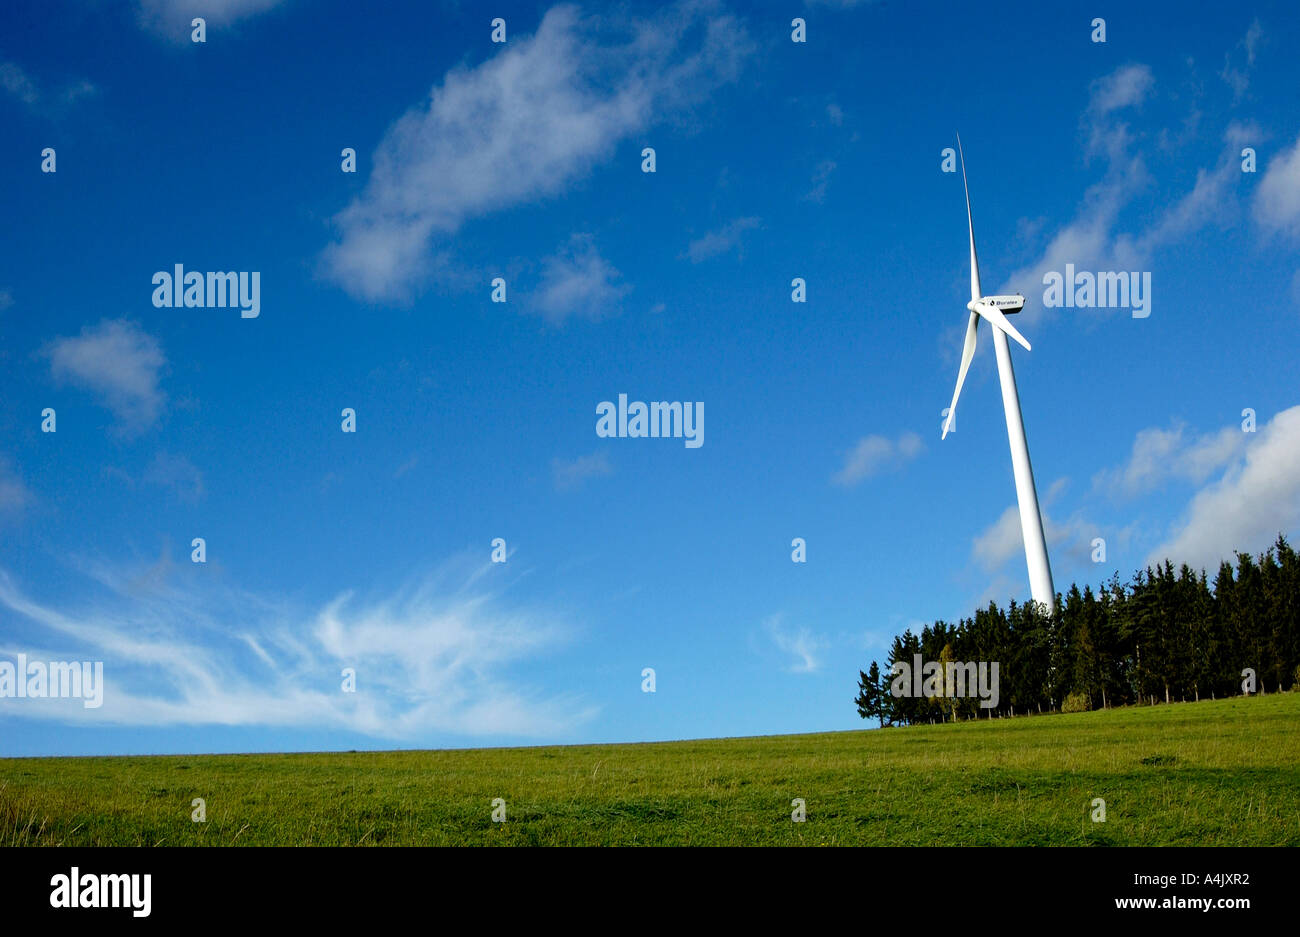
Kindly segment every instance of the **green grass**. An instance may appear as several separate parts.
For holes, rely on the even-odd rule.
[[[646,744],[416,752],[25,759],[0,759],[0,845],[374,844],[437,845],[629,844],[736,845],[1300,845],[1300,692],[1252,698],[877,731]],[[507,801],[507,823],[491,823],[492,799]],[[207,823],[191,822],[191,800],[206,799]],[[1091,800],[1105,798],[1107,822],[1090,821]],[[793,798],[806,800],[807,823],[791,822]]]

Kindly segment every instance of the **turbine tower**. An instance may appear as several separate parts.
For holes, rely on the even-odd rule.
[[[970,238],[971,300],[967,305],[970,314],[956,387],[942,433],[944,439],[952,428],[957,402],[975,350],[979,319],[987,319],[992,328],[1013,467],[1032,598],[1050,613],[1055,610],[1055,593],[1047,553],[1044,533],[1008,342],[1008,335],[1029,351],[1031,346],[1005,316],[1021,311],[1025,301],[1022,295],[982,296],[981,291],[968,187],[960,138],[958,134]]]

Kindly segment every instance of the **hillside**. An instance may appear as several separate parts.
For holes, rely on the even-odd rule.
[[[903,845],[1300,845],[1300,692],[1260,697],[874,731],[644,744],[405,752],[24,759],[0,759],[0,844],[315,844],[481,845],[486,844]],[[491,822],[494,797],[506,800],[506,823]],[[206,800],[206,823],[191,821],[193,798]],[[807,821],[791,822],[794,798],[806,801]],[[1091,802],[1106,800],[1106,822],[1091,821]]]

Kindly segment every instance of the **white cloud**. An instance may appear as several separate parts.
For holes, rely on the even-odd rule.
[[[1059,570],[1068,568],[1066,561],[1077,566],[1091,562],[1092,539],[1102,533],[1101,528],[1077,514],[1064,521],[1057,521],[1040,506],[1049,553],[1057,558]],[[1116,542],[1110,546],[1117,546],[1128,541],[1130,533],[1125,530],[1108,534],[1108,539]],[[1059,591],[1061,583],[1054,583]]]
[[[905,432],[896,441],[880,435],[870,435],[861,439],[847,455],[844,465],[833,477],[834,482],[843,486],[853,486],[868,478],[886,471],[895,470],[915,458],[924,448],[920,435],[913,432]]]
[[[1081,270],[1149,270],[1154,253],[1211,224],[1225,225],[1232,216],[1236,203],[1235,188],[1240,175],[1240,150],[1243,143],[1259,136],[1257,126],[1232,121],[1222,134],[1225,145],[1213,169],[1199,169],[1192,188],[1162,211],[1150,224],[1134,233],[1117,230],[1122,212],[1152,180],[1125,116],[1146,101],[1154,87],[1154,76],[1146,65],[1130,65],[1119,69],[1094,82],[1082,123],[1088,159],[1100,158],[1106,167],[1103,177],[1087,189],[1073,218],[1056,231],[1037,260],[1017,270],[1000,285],[999,292],[1019,290],[1029,296],[1042,287],[1045,272],[1063,272],[1068,263]],[[1025,307],[1031,318],[1039,314],[1042,304],[1031,302]]]
[[[334,219],[340,236],[323,254],[324,272],[354,295],[373,301],[405,300],[432,271],[428,257],[436,245],[445,244],[466,220],[553,195],[611,155],[617,142],[649,126],[662,114],[682,114],[721,84],[734,80],[751,46],[740,23],[706,3],[682,3],[657,14],[655,20],[616,24],[611,17],[582,19],[574,6],[562,5],[547,11],[533,37],[516,35],[498,54],[475,67],[455,67],[432,91],[427,104],[412,109],[388,130],[373,156],[374,167],[363,194]]]
[[[1153,489],[1171,478],[1199,484],[1237,457],[1246,444],[1247,435],[1236,424],[1199,436],[1189,436],[1184,425],[1176,424],[1169,429],[1151,428],[1138,431],[1127,463],[1120,468],[1101,472],[1094,478],[1094,487],[1131,497]]]
[[[1021,571],[1018,575],[1000,573],[992,578],[968,605],[975,608],[985,608],[991,602],[995,602],[1001,605],[1007,605],[1009,599],[1015,599],[1022,602],[1026,588],[1025,573]]]
[[[1234,95],[1234,103],[1243,97],[1249,86],[1249,73],[1255,62],[1258,45],[1263,35],[1262,27],[1257,17],[1252,22],[1245,35],[1234,48],[1225,55],[1225,65],[1219,76],[1232,88]]]
[[[619,281],[622,274],[600,256],[590,235],[574,235],[566,246],[556,254],[544,260],[541,282],[531,298],[533,306],[552,324],[561,324],[571,316],[593,319],[618,311],[622,299],[631,288]]]
[[[1089,113],[1098,116],[1104,116],[1116,111],[1142,104],[1154,85],[1154,77],[1148,65],[1136,64],[1121,67],[1093,82],[1090,91]],[[1094,123],[1094,143],[1099,144],[1104,148],[1109,145],[1102,125]]]
[[[60,90],[52,92],[44,89],[16,62],[0,62],[0,88],[32,110],[51,116],[58,116],[68,107],[81,98],[97,93],[97,88],[86,80],[77,80],[66,85]]]
[[[135,324],[125,320],[105,320],[96,326],[83,328],[80,336],[55,339],[44,351],[51,361],[51,373],[56,380],[80,387],[98,395],[101,403],[117,416],[120,430],[128,434],[135,434],[151,427],[161,415],[167,397],[159,387],[160,374],[166,362],[159,343]]]
[[[1266,231],[1285,234],[1291,237],[1300,237],[1300,137],[1294,144],[1272,159],[1257,187],[1253,207],[1255,219]]]
[[[1121,68],[1094,82],[1082,123],[1087,138],[1086,153],[1089,158],[1104,157],[1107,167],[1104,177],[1086,190],[1075,216],[1055,233],[1038,260],[1012,273],[999,291],[1018,289],[1029,295],[1041,287],[1043,274],[1049,271],[1062,271],[1068,262],[1084,269],[1134,270],[1132,250],[1117,243],[1112,232],[1123,207],[1145,183],[1147,176],[1143,161],[1130,153],[1132,141],[1127,124],[1122,121],[1121,112],[1142,102],[1155,82],[1147,66],[1135,65]],[[1033,317],[1041,304],[1028,303],[1025,310]]]
[[[825,641],[804,626],[792,630],[784,627],[780,615],[775,615],[764,621],[764,629],[773,643],[780,652],[794,659],[785,668],[793,673],[814,673],[821,667],[820,655],[825,649]]]
[[[1017,554],[1023,554],[1023,538],[1020,523],[1018,508],[1013,505],[1006,509],[992,525],[975,537],[972,546],[972,555],[985,570],[991,571],[999,568]]]
[[[974,538],[972,545],[972,558],[987,572],[999,571],[1015,558],[1022,569],[1025,562],[1024,542],[1018,506],[1014,504],[1005,510],[994,523]],[[1091,541],[1099,529],[1076,515],[1065,522],[1057,522],[1045,511],[1044,503],[1040,503],[1040,512],[1049,553],[1059,559],[1066,557],[1077,562],[1086,562],[1090,559]]]
[[[1228,125],[1223,137],[1226,147],[1214,169],[1198,169],[1196,181],[1191,191],[1165,210],[1156,223],[1136,239],[1134,254],[1145,261],[1156,250],[1213,223],[1222,223],[1235,203],[1234,190],[1240,178],[1240,150],[1247,142],[1260,139],[1261,133],[1256,125],[1233,122]]]
[[[204,475],[189,459],[159,450],[142,474],[137,477],[116,465],[106,465],[103,470],[104,475],[118,480],[134,490],[140,483],[166,488],[178,500],[189,503],[197,503],[205,494]]]
[[[167,488],[182,501],[195,502],[202,498],[205,492],[203,473],[187,458],[160,451],[154,457],[144,476],[145,482]]]
[[[552,470],[555,487],[561,490],[573,490],[579,487],[589,479],[611,475],[613,470],[606,452],[598,452],[571,460],[556,458],[552,459]]]
[[[0,455],[0,513],[6,513],[20,510],[30,503],[32,499],[31,493],[7,457]]]
[[[1300,405],[1278,413],[1271,422],[1260,427],[1257,433],[1227,465],[1223,475],[1195,494],[1183,519],[1165,542],[1150,553],[1148,564],[1169,559],[1176,565],[1186,562],[1194,568],[1215,569],[1221,559],[1231,559],[1235,551],[1260,552],[1273,542],[1279,532],[1292,533],[1300,522]],[[1224,432],[1235,431],[1230,425]]]
[[[386,598],[362,602],[346,592],[312,612],[249,593],[168,582],[101,567],[91,573],[106,589],[83,609],[34,601],[0,572],[0,606],[15,616],[5,635],[6,652],[51,646],[56,659],[103,659],[106,688],[102,708],[88,709],[56,699],[22,709],[24,714],[70,722],[127,725],[228,725],[345,729],[380,738],[419,739],[434,733],[557,735],[594,716],[595,709],[570,695],[546,696],[529,689],[509,673],[510,666],[532,660],[566,642],[570,629],[543,612],[505,605],[498,594],[470,588],[475,577],[452,565]],[[356,670],[356,693],[343,693],[341,670],[348,666]]]
[[[836,161],[824,160],[819,164],[812,177],[813,188],[804,196],[805,200],[820,204],[824,201],[830,177],[837,167]]]
[[[741,243],[741,237],[744,232],[758,228],[762,222],[756,217],[740,217],[730,222],[718,230],[707,233],[700,238],[690,242],[686,251],[686,255],[692,263],[699,263],[707,259],[727,253]]]
[[[0,66],[0,84],[8,94],[25,104],[34,106],[40,101],[40,93],[35,83],[18,64],[10,62],[2,62]]]
[[[208,27],[229,25],[264,13],[280,5],[284,0],[137,0],[139,22],[144,28],[177,42],[191,42],[191,22],[196,17],[203,17]]]

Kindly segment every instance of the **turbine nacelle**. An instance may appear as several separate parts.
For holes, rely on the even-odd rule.
[[[1006,312],[1017,313],[1024,305],[1024,296],[1004,296],[986,297],[971,301],[967,305],[968,310],[988,320],[990,324],[1016,341],[1028,351],[1032,350],[1031,345],[1006,318]],[[974,338],[973,323],[977,321],[972,315],[971,346],[973,351]]]
[[[1025,303],[1025,297],[1019,294],[982,297],[978,302],[997,308],[1005,314],[1009,315],[1021,311]],[[967,305],[967,309],[973,309],[973,302]]]

